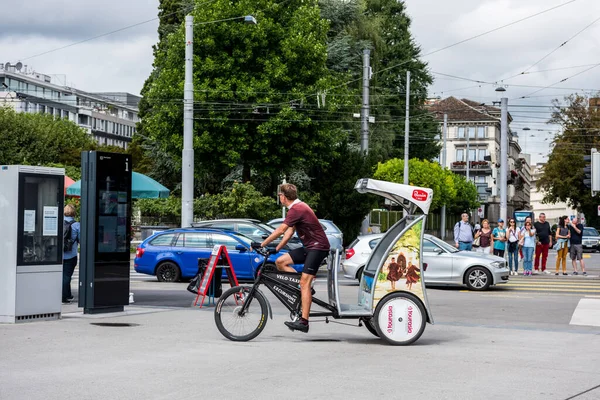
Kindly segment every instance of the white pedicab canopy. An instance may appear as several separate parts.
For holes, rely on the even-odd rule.
[[[428,214],[429,209],[432,201],[433,191],[432,189],[401,184],[366,178],[360,178],[355,185],[355,189],[360,193],[370,193],[379,195],[403,207],[409,214],[414,214],[415,208],[419,208],[424,214]]]

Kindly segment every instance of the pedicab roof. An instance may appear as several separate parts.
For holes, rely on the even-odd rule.
[[[433,190],[429,188],[418,187],[414,186],[366,178],[361,178],[356,182],[355,189],[360,193],[370,193],[379,195],[401,206],[411,214],[415,211],[415,207],[419,208],[424,214],[428,214],[433,195]]]

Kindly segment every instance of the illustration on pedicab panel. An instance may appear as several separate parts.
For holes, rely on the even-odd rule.
[[[406,270],[406,258],[401,252],[398,256],[397,262],[395,257],[392,257],[390,262],[387,267],[388,269],[387,278],[391,283],[391,290],[394,291],[396,290],[396,282],[400,280],[403,277]]]
[[[420,279],[420,270],[417,265],[413,265],[410,261],[406,272],[406,285],[409,291],[412,290],[412,286],[414,283],[418,283]]]

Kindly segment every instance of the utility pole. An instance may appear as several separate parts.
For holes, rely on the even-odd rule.
[[[406,98],[405,127],[404,150],[404,184],[407,185],[409,184],[409,115],[410,93],[410,71],[407,71],[406,90]]]
[[[500,218],[506,221],[507,219],[507,183],[508,161],[508,121],[507,116],[508,112],[507,110],[508,98],[504,97],[501,100],[501,116],[500,161]]]
[[[466,131],[467,140],[466,153],[466,180],[469,181],[470,179],[470,160],[469,153],[470,147],[469,143],[470,137],[469,129],[467,126]]]
[[[194,99],[193,76],[193,15],[187,15],[185,19],[185,73],[184,96],[184,125],[183,140],[182,163],[182,196],[181,227],[191,227],[193,220],[194,182],[194,161],[193,138],[193,113]]]
[[[446,167],[446,150],[447,128],[447,114],[444,114],[443,130],[442,134],[443,138],[442,137],[443,143],[441,161],[441,165],[444,170]],[[441,208],[441,220],[440,227],[441,233],[440,238],[445,241],[446,227],[446,206],[444,203]]]
[[[370,69],[370,49],[363,49],[363,85],[362,96],[361,119],[361,151],[363,155],[368,154],[369,140],[369,91]]]

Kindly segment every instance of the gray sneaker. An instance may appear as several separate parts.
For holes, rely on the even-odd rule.
[[[576,271],[574,271],[572,275],[578,275],[578,272]]]

